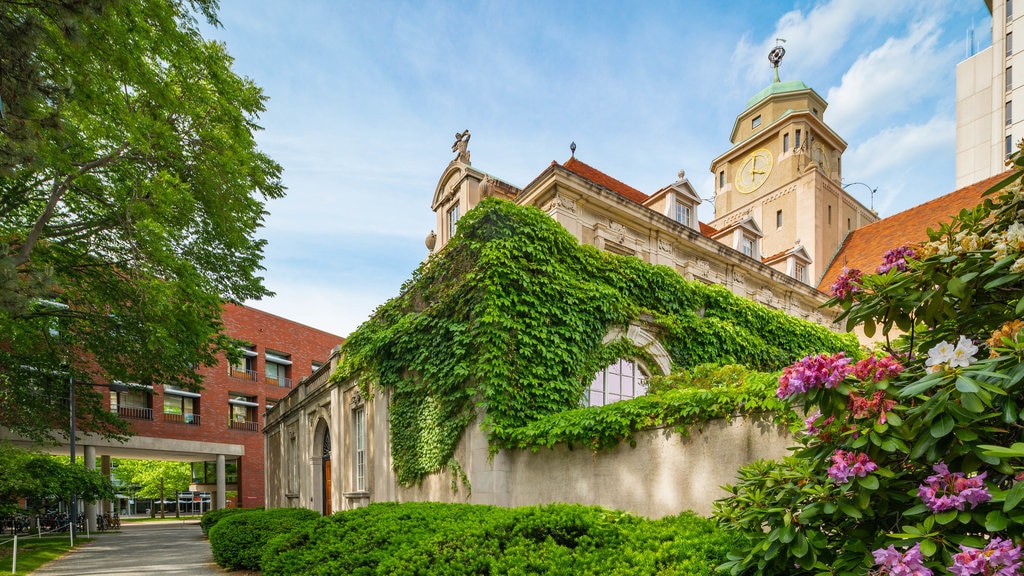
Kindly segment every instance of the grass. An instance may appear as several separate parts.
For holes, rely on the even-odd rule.
[[[67,553],[70,549],[69,537],[65,534],[60,537],[56,536],[43,538],[19,537],[18,541],[17,562],[17,570],[13,575],[27,575],[47,563]],[[10,574],[13,550],[13,542],[9,542],[10,536],[4,536],[0,541],[0,569],[0,574]],[[91,539],[83,538],[75,538],[75,548],[92,541]]]

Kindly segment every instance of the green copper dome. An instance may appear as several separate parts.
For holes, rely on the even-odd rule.
[[[774,82],[754,95],[748,101],[746,108],[748,110],[763,100],[773,95],[808,90],[808,86],[798,79],[793,81]]]

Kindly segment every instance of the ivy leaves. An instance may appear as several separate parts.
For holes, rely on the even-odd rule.
[[[332,378],[335,383],[357,378],[368,396],[372,385],[392,391],[390,409],[394,468],[403,484],[413,484],[427,475],[450,467],[456,446],[480,409],[492,447],[546,445],[554,441],[575,441],[567,428],[564,435],[529,431],[543,421],[602,418],[597,435],[601,448],[628,437],[627,430],[660,422],[684,424],[693,415],[710,418],[731,414],[740,401],[759,407],[764,399],[745,392],[705,391],[698,410],[687,399],[671,410],[647,398],[605,410],[577,409],[595,373],[621,357],[653,363],[644,350],[626,340],[602,343],[609,329],[644,317],[659,335],[677,369],[704,363],[740,360],[762,369],[776,370],[813,350],[857,352],[856,340],[737,297],[724,288],[688,282],[671,269],[581,246],[562,226],[537,209],[489,197],[462,218],[454,240],[417,270],[398,296],[387,302],[345,342],[344,360]],[[666,419],[657,414],[676,409],[677,414]]]

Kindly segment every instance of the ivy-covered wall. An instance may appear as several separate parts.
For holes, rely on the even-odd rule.
[[[408,485],[448,466],[459,469],[451,456],[466,427],[474,420],[478,404],[486,415],[483,425],[494,448],[521,443],[523,436],[513,432],[547,416],[577,408],[595,373],[623,355],[645,359],[643,352],[625,340],[601,343],[608,329],[644,319],[654,326],[676,370],[706,363],[739,363],[756,370],[775,371],[810,353],[846,351],[851,356],[857,354],[857,340],[738,297],[722,287],[687,281],[669,267],[649,265],[634,257],[623,257],[578,244],[575,238],[540,210],[489,197],[459,221],[458,233],[448,247],[421,266],[403,287],[401,294],[386,303],[344,343],[344,359],[331,379],[338,383],[357,378],[367,394],[374,385],[391,390],[390,421],[393,464],[400,483]]]

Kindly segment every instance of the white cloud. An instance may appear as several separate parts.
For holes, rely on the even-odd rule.
[[[838,132],[848,137],[854,136],[866,120],[875,125],[912,109],[922,101],[931,100],[944,90],[948,90],[948,81],[957,49],[951,46],[939,46],[939,28],[936,21],[929,19],[912,24],[906,36],[890,38],[881,46],[858,59],[843,76],[840,85],[830,90],[826,99],[829,103],[828,123]]]
[[[834,66],[837,54],[844,49],[852,37],[866,33],[869,28],[891,19],[908,10],[906,3],[887,0],[835,0],[815,6],[808,13],[798,9],[787,12],[778,19],[774,31],[766,38],[753,44],[743,38],[734,53],[733,60],[745,68],[745,79],[756,85],[764,83],[765,71],[769,66],[766,57],[778,38],[784,39],[786,51],[799,55],[799,59],[790,58],[783,63],[784,69],[789,68],[786,78],[799,78],[809,71]]]
[[[878,189],[878,194],[875,198],[875,207],[882,216],[887,216],[951,191],[953,148],[955,144],[955,121],[949,118],[936,117],[923,124],[894,126],[847,150],[844,156],[843,171],[847,181],[862,181]]]

